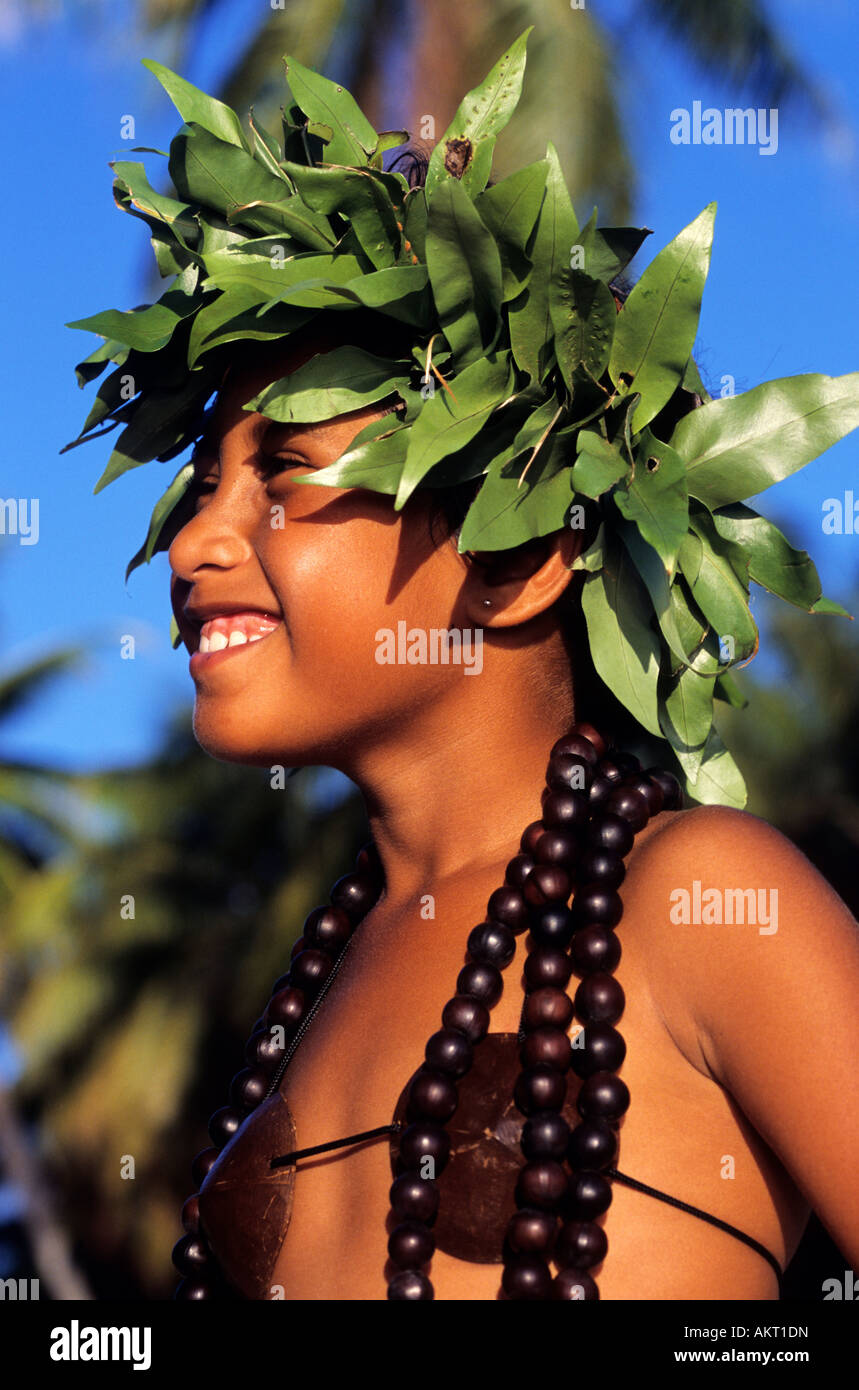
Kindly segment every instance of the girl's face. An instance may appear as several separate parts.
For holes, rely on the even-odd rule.
[[[241,405],[268,383],[293,371],[321,346],[279,347],[260,361],[231,373],[218,399],[210,432],[195,456],[196,510],[170,545],[171,599],[196,689],[194,730],[201,747],[222,760],[263,765],[324,764],[348,768],[355,752],[410,726],[422,709],[442,698],[462,669],[441,665],[387,665],[376,662],[379,628],[467,626],[459,616],[466,565],[451,543],[439,545],[431,538],[427,497],[418,492],[400,514],[393,511],[393,498],[366,490],[296,485],[295,478],[325,467],[343,454],[358,431],[384,412],[370,407],[315,424],[279,424]]]

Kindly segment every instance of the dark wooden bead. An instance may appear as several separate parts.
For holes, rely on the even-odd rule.
[[[617,1153],[617,1136],[608,1124],[600,1119],[583,1120],[571,1130],[567,1150],[567,1155],[571,1168],[578,1170],[600,1171],[612,1165]]]
[[[216,1161],[219,1155],[219,1149],[212,1147],[199,1151],[192,1162],[191,1168],[192,1178],[198,1189],[202,1184],[206,1176]]]
[[[487,902],[487,919],[500,922],[516,934],[523,932],[529,925],[528,907],[521,889],[506,884],[494,891]]]
[[[610,1181],[600,1173],[589,1171],[576,1171],[571,1177],[565,1199],[565,1212],[570,1218],[585,1221],[591,1221],[605,1212],[611,1203],[613,1194]]]
[[[617,784],[622,780],[623,774],[613,754],[609,753],[598,761],[595,772],[596,776],[604,777],[612,783]]]
[[[566,1072],[572,1064],[572,1052],[570,1039],[566,1033],[560,1029],[547,1027],[538,1029],[528,1033],[522,1045],[520,1054],[523,1065],[529,1067],[545,1064],[553,1067],[560,1072]],[[606,1065],[603,1069],[612,1070],[617,1069]]]
[[[498,922],[484,922],[473,928],[467,940],[467,952],[474,960],[491,964],[502,970],[510,963],[514,956],[516,948],[516,939],[511,929]]]
[[[562,987],[543,987],[535,990],[526,997],[523,1021],[526,1029],[535,1029],[547,1026],[559,1028],[566,1031],[569,1027],[574,1015],[574,1006],[572,1000]]]
[[[306,948],[307,943],[302,935],[297,938],[291,949],[290,956],[290,960],[294,961],[299,954]],[[282,977],[277,983],[276,988],[286,981],[286,977]]]
[[[593,780],[589,790],[589,808],[592,813],[604,807],[616,783],[601,775],[596,775]]]
[[[394,1301],[431,1301],[435,1298],[431,1282],[425,1274],[417,1270],[406,1270],[398,1273],[388,1284],[387,1299]]]
[[[598,884],[590,884],[577,889],[571,909],[575,923],[580,926],[597,924],[613,927],[620,921],[623,913],[623,902],[615,889],[602,887]]]
[[[656,816],[664,807],[664,793],[660,785],[645,774],[641,774],[630,781],[628,785],[643,796],[646,803],[649,817]]]
[[[520,841],[520,848],[522,853],[529,856],[533,856],[535,847],[538,840],[544,832],[544,825],[540,819],[529,824],[523,832]]]
[[[522,1208],[511,1217],[506,1234],[506,1241],[511,1251],[517,1254],[539,1255],[547,1259],[551,1256],[555,1241],[557,1228],[557,1219],[552,1213],[534,1208]]]
[[[234,1076],[230,1088],[230,1101],[233,1106],[244,1112],[252,1110],[262,1101],[268,1088],[269,1078],[260,1070],[245,1069]]]
[[[570,896],[572,885],[569,873],[558,866],[537,863],[525,882],[524,891],[526,901],[533,906],[541,906],[551,903],[565,902]]]
[[[515,1191],[515,1197],[518,1204],[525,1207],[535,1207],[541,1210],[555,1211],[567,1193],[569,1183],[565,1170],[561,1163],[551,1159],[538,1159],[527,1163],[520,1171]]]
[[[531,935],[533,942],[540,946],[553,946],[562,950],[568,946],[574,931],[573,917],[569,909],[563,905],[555,905],[532,910]]]
[[[442,1021],[445,1028],[456,1030],[464,1034],[471,1044],[476,1044],[486,1036],[490,1022],[489,1011],[484,1003],[472,995],[459,993],[447,1002],[442,1012]]]
[[[547,829],[559,829],[575,831],[584,829],[588,822],[590,812],[587,795],[581,792],[567,791],[549,792],[543,803],[543,823]]]
[[[401,1220],[417,1220],[431,1225],[439,1209],[439,1190],[437,1184],[431,1179],[421,1178],[417,1172],[411,1171],[400,1174],[393,1182],[390,1191],[391,1206],[396,1216]]]
[[[579,983],[574,999],[575,1014],[585,1024],[596,1022],[613,1024],[621,1017],[625,1003],[625,996],[621,985],[613,976],[602,974],[588,975]]]
[[[193,1277],[204,1270],[210,1261],[210,1253],[206,1242],[198,1236],[188,1234],[181,1238],[174,1246],[172,1252],[172,1260],[174,1265],[181,1274]]]
[[[623,784],[613,790],[606,803],[606,810],[610,813],[617,815],[627,821],[633,831],[639,831],[647,824],[649,817],[647,802],[642,794],[629,785]]]
[[[214,1298],[214,1289],[211,1281],[196,1277],[183,1279],[174,1292],[173,1299],[180,1301],[202,1301]]]
[[[646,770],[646,775],[660,786],[664,795],[663,810],[673,810],[681,808],[683,803],[683,794],[680,784],[675,776],[667,771],[654,766]]]
[[[200,1234],[200,1223],[199,1200],[198,1194],[194,1194],[187,1199],[183,1206],[181,1216],[182,1225],[187,1232],[194,1235]]]
[[[456,1109],[458,1098],[457,1089],[454,1081],[443,1073],[424,1065],[418,1071],[410,1087],[407,1111],[407,1117],[410,1121],[429,1120],[444,1124],[451,1118]]]
[[[457,978],[456,988],[458,993],[470,995],[491,1009],[500,997],[503,989],[503,981],[500,971],[493,965],[481,962],[475,962],[464,965]]]
[[[325,951],[337,956],[354,930],[354,925],[347,913],[340,908],[323,906],[315,908],[307,918],[304,924],[304,937],[306,946]]]
[[[402,1269],[418,1269],[429,1261],[435,1249],[435,1240],[429,1228],[419,1221],[407,1220],[394,1227],[388,1241],[388,1252],[393,1263]]]
[[[228,1106],[220,1109],[213,1114],[209,1120],[208,1129],[213,1145],[220,1148],[227,1144],[240,1127],[244,1117],[240,1111],[233,1107]]]
[[[563,950],[553,947],[538,946],[531,950],[524,965],[524,973],[530,990],[536,991],[545,988],[564,988],[570,979],[572,967],[568,956]]]
[[[547,1299],[551,1296],[552,1278],[548,1265],[536,1255],[516,1255],[505,1267],[502,1279],[502,1287],[508,1298],[515,1300],[538,1300]]]
[[[514,1100],[522,1114],[529,1115],[541,1110],[561,1110],[565,1099],[567,1085],[566,1076],[545,1064],[524,1069],[519,1075],[514,1090]]]
[[[253,1034],[246,1045],[245,1052],[245,1058],[250,1068],[258,1068],[268,1074],[272,1072],[282,1059],[286,1044],[286,1037],[282,1044],[279,1039],[279,1033],[273,1033],[270,1028],[264,1028]]]
[[[368,874],[355,872],[343,876],[335,882],[330,893],[331,902],[334,906],[343,910],[354,924],[366,915],[379,896],[379,886]]]
[[[521,1141],[522,1152],[528,1160],[550,1159],[560,1162],[565,1156],[571,1136],[571,1130],[566,1120],[557,1111],[547,1111],[534,1114],[526,1122],[522,1130]]]
[[[543,829],[535,845],[534,853],[538,864],[546,864],[568,869],[575,865],[580,855],[580,842],[577,834],[558,828]]]
[[[592,741],[581,734],[573,733],[565,736],[558,740],[551,749],[550,758],[566,754],[576,756],[592,766],[598,761],[598,753]]]
[[[571,1048],[571,1059],[574,1072],[582,1079],[599,1071],[617,1071],[622,1064],[626,1054],[626,1044],[621,1034],[609,1024],[602,1022],[589,1022],[583,1030],[584,1046]]]
[[[579,1269],[566,1269],[559,1271],[552,1282],[551,1298],[568,1301],[570,1300],[599,1301],[599,1291],[595,1282],[585,1270]]]
[[[611,813],[600,811],[598,819],[590,826],[586,836],[588,844],[595,848],[603,849],[623,857],[629,853],[634,843],[634,833],[627,821]]]
[[[467,1036],[459,1029],[443,1028],[432,1035],[426,1044],[425,1057],[428,1064],[444,1074],[457,1078],[465,1075],[470,1068],[473,1058],[473,1047]]]
[[[636,776],[641,772],[641,764],[637,757],[627,752],[617,750],[613,750],[611,755],[623,778],[628,778]]]
[[[583,853],[577,868],[577,880],[580,885],[596,884],[607,889],[617,889],[625,878],[626,870],[622,856],[589,846]]]
[[[570,957],[574,971],[580,976],[599,972],[609,974],[616,969],[621,957],[621,945],[619,937],[611,928],[594,924],[578,930],[573,937],[570,947]]]
[[[355,864],[356,871],[375,879],[382,876],[382,865],[376,845],[373,841],[368,841],[359,851],[356,857]]]
[[[439,1124],[424,1120],[411,1123],[403,1132],[400,1138],[399,1155],[405,1168],[420,1170],[425,1159],[429,1158],[433,1160],[435,1177],[441,1172],[449,1159],[451,1142],[448,1132]]]
[[[292,980],[297,987],[312,995],[317,992],[333,968],[332,958],[325,952],[307,947],[293,962],[291,973]]]
[[[558,1265],[573,1270],[581,1270],[590,1268],[602,1262],[608,1250],[608,1243],[604,1228],[591,1221],[570,1221],[564,1223],[557,1237],[556,1254]]]
[[[274,993],[265,1011],[264,1018],[266,1027],[282,1026],[289,1031],[297,1027],[306,1014],[308,1006],[304,992],[295,986],[288,985]]]
[[[531,856],[523,854],[518,854],[507,864],[505,872],[505,882],[516,888],[523,889],[535,866],[535,862]]]
[[[595,749],[598,758],[604,756],[607,749],[607,742],[594,726],[587,722],[577,721],[573,727],[571,732],[587,739]]]
[[[629,1089],[623,1081],[613,1073],[604,1072],[595,1074],[583,1082],[576,1101],[578,1112],[586,1119],[597,1118],[612,1123],[620,1119],[627,1109],[630,1101]]]
[[[564,753],[551,757],[546,771],[546,783],[550,791],[565,791],[569,790],[586,792],[594,775],[593,765],[580,756]]]

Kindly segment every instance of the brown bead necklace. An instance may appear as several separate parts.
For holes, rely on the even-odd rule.
[[[611,1204],[618,1126],[629,1105],[629,1089],[617,1074],[626,1054],[625,1041],[615,1026],[624,1010],[625,994],[614,976],[622,951],[615,929],[624,911],[618,891],[635,835],[660,810],[680,808],[683,794],[673,774],[655,767],[643,772],[635,756],[611,750],[593,726],[581,724],[555,743],[550,754],[540,818],[527,826],[501,885],[489,897],[486,918],[467,937],[468,961],[458,974],[455,994],[442,1009],[441,1028],[427,1041],[424,1059],[401,1098],[394,1123],[307,1149],[272,1157],[270,1171],[291,1169],[299,1158],[389,1133],[395,1176],[389,1193],[394,1222],[387,1248],[395,1273],[387,1285],[390,1300],[431,1300],[435,1295],[426,1268],[437,1246],[433,1231],[440,1203],[438,1177],[451,1158],[450,1124],[459,1104],[459,1089],[489,1031],[490,1011],[503,993],[502,972],[515,956],[516,936],[529,930],[531,944],[524,968],[526,987],[519,1032],[521,1067],[512,1096],[524,1119],[515,1203],[504,1237],[502,1290],[509,1299],[599,1299],[598,1286],[589,1271],[606,1257],[607,1239],[597,1220]],[[345,957],[355,929],[381,895],[384,877],[372,843],[359,852],[355,870],[333,884],[330,906],[314,908],[245,1050],[249,1067],[232,1079],[229,1105],[215,1112],[208,1125],[213,1146],[196,1155],[191,1172],[202,1193],[187,1199],[181,1217],[187,1233],[173,1249],[173,1262],[184,1277],[174,1296],[194,1300],[236,1296],[206,1237],[200,1206],[234,1148],[231,1143],[253,1109],[275,1101],[285,1072]],[[563,1114],[570,1070],[582,1081],[575,1103],[579,1119],[571,1126]],[[584,1026],[574,1043],[567,1034],[574,1017]],[[572,1000],[566,990],[573,972],[581,978]],[[277,1134],[295,1137],[291,1121]]]

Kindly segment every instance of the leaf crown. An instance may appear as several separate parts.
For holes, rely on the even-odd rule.
[[[730,669],[755,655],[759,635],[748,603],[751,581],[810,613],[846,613],[823,596],[814,563],[744,501],[801,467],[859,424],[859,372],[838,378],[810,374],[765,383],[736,397],[710,398],[692,356],[711,248],[716,204],[711,204],[654,258],[620,306],[611,287],[649,234],[647,229],[598,227],[596,211],[580,226],[552,143],[543,158],[492,184],[489,177],[495,140],[519,103],[526,58],[527,28],[463,102],[430,156],[422,187],[383,165],[383,154],[409,140],[407,131],[376,132],[348,90],[286,56],[287,98],[279,139],[249,117],[246,133],[235,112],[154,60],[145,60],[184,118],[167,158],[176,198],[154,191],[140,162],[113,161],[115,203],[148,225],[160,273],[172,281],[157,302],[127,311],[109,310],[67,325],[97,333],[104,342],[75,368],[82,388],[112,365],[73,446],[122,426],[96,492],[134,466],[175,458],[197,439],[233,344],[287,338],[321,315],[361,310],[399,328],[412,349],[388,358],[348,344],[316,356],[245,403],[276,421],[309,422],[395,399],[399,410],[367,425],[335,464],[294,481],[320,486],[358,486],[389,494],[399,510],[415,490],[483,479],[461,527],[458,550],[498,551],[586,522],[594,539],[572,565],[583,572],[582,605],[594,669],[644,730],[669,742],[694,800],[744,805],[744,781],[714,726],[714,699],[745,704]],[[194,465],[185,463],[155,505],[145,539],[125,574],[166,547],[167,524],[191,486]],[[669,401],[693,392],[704,402],[664,429]]]

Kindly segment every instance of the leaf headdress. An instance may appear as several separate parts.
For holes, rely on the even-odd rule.
[[[236,342],[286,338],[320,316],[359,310],[395,324],[412,346],[391,358],[348,344],[316,356],[245,404],[276,420],[310,422],[368,405],[398,402],[398,412],[368,424],[337,462],[299,481],[387,492],[399,510],[415,490],[482,480],[460,530],[459,550],[503,550],[573,525],[594,538],[573,565],[583,572],[582,603],[593,664],[599,676],[646,731],[671,743],[693,799],[744,805],[744,782],[712,723],[714,698],[743,703],[729,670],[755,655],[759,635],[748,604],[752,580],[810,613],[845,613],[823,596],[814,563],[744,501],[803,466],[859,424],[859,372],[837,378],[811,374],[769,382],[735,397],[710,399],[691,357],[713,237],[713,203],[657,255],[620,305],[611,287],[648,235],[647,229],[598,227],[596,212],[580,226],[552,143],[543,158],[491,185],[492,147],[520,100],[528,29],[463,101],[429,159],[424,187],[383,166],[384,153],[408,140],[404,130],[377,134],[347,90],[286,57],[288,100],[277,139],[158,63],[146,60],[185,121],[171,143],[168,166],[177,197],[156,193],[139,162],[113,162],[117,206],[148,223],[160,274],[172,280],[158,302],[128,311],[108,310],[68,326],[95,332],[105,341],[75,369],[81,387],[112,366],[73,445],[122,427],[95,492],[134,466],[179,456],[202,432],[204,413]],[[146,537],[125,575],[165,546],[167,522],[191,485],[193,468],[185,463],[155,506]]]

